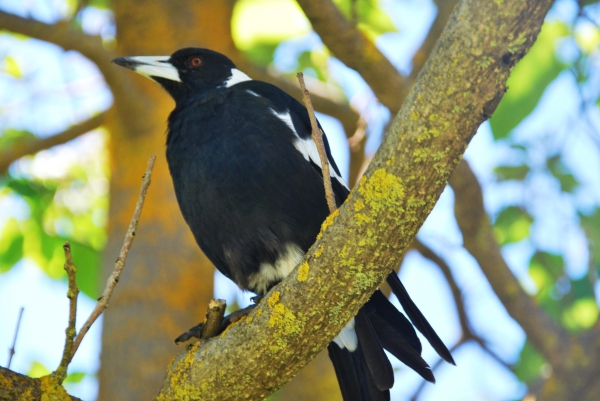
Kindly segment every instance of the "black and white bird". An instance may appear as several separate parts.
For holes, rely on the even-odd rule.
[[[157,81],[175,100],[176,106],[169,118],[166,155],[180,209],[199,246],[220,272],[232,280],[241,288],[262,296],[296,267],[315,240],[322,223],[329,213],[324,193],[320,158],[311,136],[309,116],[306,107],[272,84],[253,80],[237,69],[231,60],[222,54],[207,49],[185,48],[169,56],[116,58],[113,62]],[[412,323],[378,290],[328,348],[345,401],[389,400],[389,391],[394,381],[392,366],[383,350],[385,349],[428,381],[435,381],[430,368],[421,357],[421,345],[413,326],[423,334],[442,358],[454,365],[453,357],[411,299],[393,271],[387,280]],[[340,206],[350,192],[331,154],[326,137],[324,139],[336,201]]]

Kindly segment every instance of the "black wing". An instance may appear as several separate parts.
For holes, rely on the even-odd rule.
[[[265,82],[250,80],[252,81],[245,81],[235,85],[236,89],[246,90],[253,95],[263,97],[271,102],[273,113],[283,121],[290,127],[297,137],[295,144],[296,148],[303,156],[319,173],[322,177],[322,170],[321,163],[316,146],[311,136],[311,129],[310,120],[307,109],[295,99],[277,87]],[[330,167],[330,173],[333,189],[338,206],[345,200],[349,193],[349,189],[342,177],[340,171],[333,158],[327,138],[319,123],[319,127],[323,132],[323,139],[328,160]]]

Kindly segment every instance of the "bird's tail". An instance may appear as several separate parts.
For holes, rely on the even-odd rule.
[[[451,364],[455,364],[451,354],[414,303],[395,273],[393,271],[387,280],[402,306],[410,321],[391,304],[381,291],[376,291],[355,317],[354,326],[358,340],[358,344],[353,351],[339,346],[339,341],[333,342],[327,347],[336,373],[344,401],[384,401],[390,399],[389,389],[393,386],[394,376],[391,364],[384,351],[385,349],[428,381],[436,382],[429,365],[421,358],[422,347],[415,331],[415,327],[421,332],[440,356]]]

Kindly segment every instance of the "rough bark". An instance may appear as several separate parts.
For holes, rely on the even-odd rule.
[[[53,380],[51,376],[46,376],[36,379],[17,373],[5,368],[0,367],[0,401],[40,401],[44,400],[61,401],[81,401],[80,399],[67,394],[63,387],[59,385]]]
[[[531,46],[553,1],[526,1],[480,2],[473,0],[461,0],[453,13],[448,24],[364,177],[343,206],[324,223],[323,232],[301,265],[281,283],[271,290],[264,300],[249,316],[217,338],[195,345],[177,357],[171,366],[158,400],[187,397],[191,399],[262,399],[285,383],[334,338],[396,264],[439,197],[447,180],[478,127],[494,110],[506,89],[506,81],[513,66]]]

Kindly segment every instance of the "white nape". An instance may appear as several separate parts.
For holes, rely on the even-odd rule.
[[[353,318],[342,330],[338,336],[333,341],[341,348],[345,348],[352,352],[356,350],[358,343],[357,335],[355,329],[354,330],[355,324],[355,319]]]
[[[235,68],[231,70],[231,77],[227,80],[225,81],[224,86],[228,88],[232,86],[241,82],[253,80],[251,78],[244,73],[239,70]]]
[[[128,57],[128,60],[138,63],[135,67],[134,71],[151,79],[154,77],[159,77],[178,82],[181,82],[178,70],[169,62],[171,56],[139,56],[135,57]]]
[[[279,257],[274,264],[266,263],[261,263],[259,272],[255,273],[250,276],[248,285],[249,289],[258,294],[265,294],[270,287],[275,283],[280,281],[285,277],[302,261],[304,254],[298,246],[292,243],[287,243],[285,252],[281,253]]]

